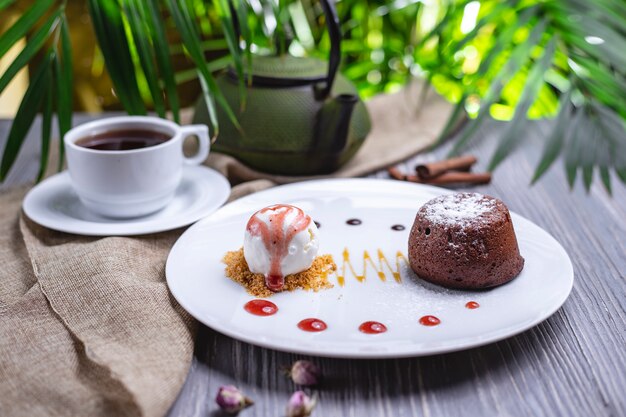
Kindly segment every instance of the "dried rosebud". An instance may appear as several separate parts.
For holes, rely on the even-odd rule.
[[[216,398],[216,402],[221,409],[227,413],[231,414],[235,414],[247,407],[253,404],[252,400],[242,394],[235,386],[227,385],[219,388]]]
[[[315,395],[312,399],[302,391],[296,391],[291,397],[288,404],[287,409],[287,417],[305,417],[310,416],[317,402]]]
[[[319,368],[313,363],[309,361],[305,360],[297,360],[292,366],[290,371],[290,375],[294,383],[298,385],[306,386],[310,386],[315,385],[319,382],[321,375]]]

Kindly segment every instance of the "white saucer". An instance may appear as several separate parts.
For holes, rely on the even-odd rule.
[[[71,186],[69,173],[66,171],[48,178],[30,190],[23,201],[23,210],[30,219],[43,226],[58,231],[91,236],[125,236],[146,234],[170,230],[191,224],[215,211],[225,202],[230,194],[230,185],[225,177],[216,171],[203,166],[184,166],[181,182],[172,201],[163,209],[151,215],[123,220],[106,218],[89,211],[81,202]]]

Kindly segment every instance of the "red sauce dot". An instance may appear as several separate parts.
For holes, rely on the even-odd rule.
[[[359,327],[359,331],[360,331],[367,334],[377,334],[386,332],[387,330],[386,326],[384,324],[374,321],[369,321],[362,323]]]
[[[274,314],[278,311],[278,307],[273,303],[269,301],[260,299],[255,299],[248,302],[244,305],[244,309],[251,314],[261,316],[269,316]]]
[[[466,308],[471,309],[476,309],[480,307],[480,305],[478,302],[472,301],[470,301],[465,304],[465,306]]]
[[[434,316],[430,315],[422,316],[419,320],[420,324],[424,325],[425,326],[435,326],[441,323],[440,319]]]
[[[319,332],[323,331],[327,329],[327,324],[323,321],[319,319],[313,318],[308,318],[301,321],[297,324],[298,328],[305,331],[312,332]]]

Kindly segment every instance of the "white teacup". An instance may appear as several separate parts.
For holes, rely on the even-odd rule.
[[[208,129],[205,125],[180,126],[173,122],[155,117],[141,116],[123,116],[103,119],[83,124],[72,129],[64,137],[69,173],[73,187],[84,205],[94,212],[104,216],[116,218],[128,218],[142,216],[158,211],[167,205],[173,198],[182,176],[182,165],[199,165],[207,158],[210,148]],[[84,146],[90,139],[110,132],[141,131],[156,132],[154,137],[170,138],[155,145],[126,150],[103,150]],[[183,153],[183,141],[190,136],[197,136],[199,143],[198,151],[194,156],[186,157]]]

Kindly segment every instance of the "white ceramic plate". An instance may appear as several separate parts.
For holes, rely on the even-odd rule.
[[[453,351],[486,344],[520,333],[549,317],[564,303],[572,288],[573,270],[569,257],[559,243],[546,232],[520,215],[511,214],[521,251],[526,261],[522,273],[509,284],[485,291],[453,291],[419,280],[401,257],[398,265],[402,283],[395,282],[392,273],[396,268],[396,255],[398,251],[406,256],[408,235],[417,209],[428,200],[448,191],[433,187],[384,180],[353,179],[314,181],[278,187],[243,198],[225,206],[188,229],[175,244],[168,258],[166,272],[168,285],[178,302],[197,319],[213,329],[237,339],[268,348],[313,355],[352,358],[384,358],[425,355]],[[252,212],[273,203],[288,203],[301,207],[320,224],[320,254],[332,253],[342,276],[343,250],[348,248],[355,273],[361,276],[363,269],[363,252],[367,250],[379,270],[378,249],[388,258],[391,269],[383,263],[384,283],[371,263],[366,264],[366,280],[360,283],[346,267],[345,286],[338,285],[336,274],[330,278],[335,288],[318,292],[297,291],[276,294],[269,299],[280,308],[277,314],[265,317],[250,315],[242,306],[253,298],[239,285],[225,277],[221,260],[226,251],[241,248],[246,224]],[[321,319],[328,324],[327,330],[317,333],[304,332],[297,327],[298,321],[310,317]],[[361,333],[358,328],[361,323],[372,320],[387,325],[388,332],[375,335]],[[417,322],[423,315],[434,315],[442,321],[438,326],[426,327]],[[345,221],[354,217],[363,221],[360,226],[349,226]],[[471,310],[464,306],[469,301],[477,301],[481,307]],[[402,231],[391,230],[392,225],[406,226]]]
[[[173,229],[188,225],[204,217],[218,209],[227,199],[230,194],[230,185],[224,176],[212,169],[202,166],[184,166],[181,182],[172,201],[165,208],[151,215],[123,220],[106,218],[89,211],[81,202],[71,186],[69,173],[66,171],[48,178],[30,190],[24,199],[23,208],[26,215],[40,225],[59,231],[91,236],[124,236],[154,233]]]

